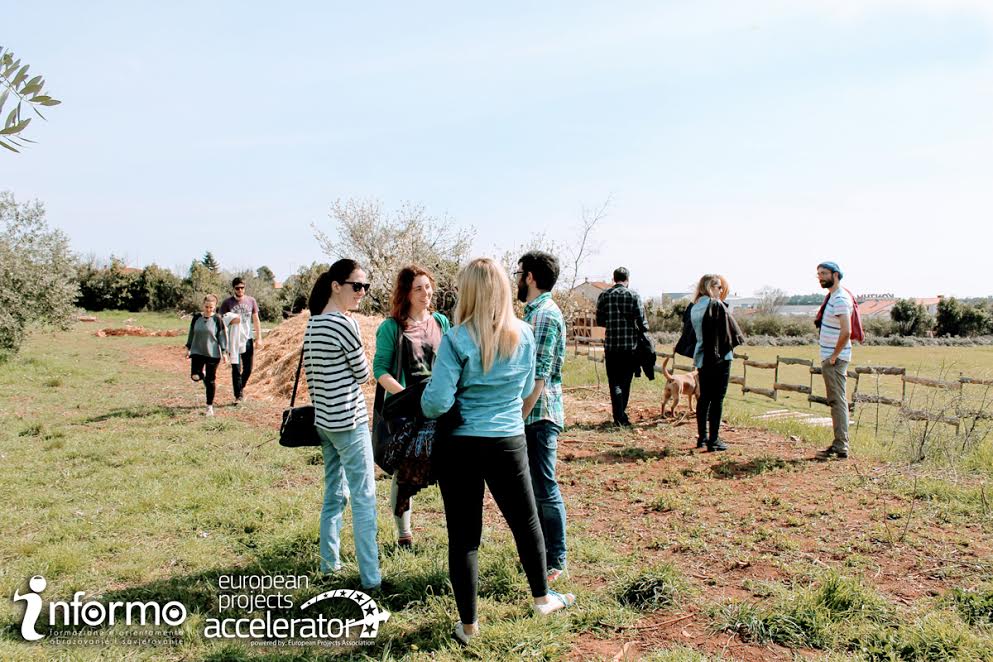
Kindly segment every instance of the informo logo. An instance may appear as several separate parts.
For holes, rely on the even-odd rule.
[[[75,592],[70,602],[56,601],[49,603],[48,624],[53,627],[58,625],[76,627],[84,625],[93,627],[120,622],[127,624],[179,626],[188,616],[185,606],[173,600],[161,606],[156,602],[123,602],[113,601],[106,605],[96,601],[83,602],[84,591]],[[40,595],[47,587],[47,581],[43,576],[35,575],[28,581],[30,592],[22,595],[16,590],[12,600],[25,602],[26,606],[21,626],[22,637],[28,641],[36,641],[44,638],[45,634],[39,634],[35,628],[42,611],[42,599]]]

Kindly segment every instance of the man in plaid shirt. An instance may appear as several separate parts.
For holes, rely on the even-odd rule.
[[[644,308],[639,295],[628,288],[629,272],[625,267],[618,267],[613,274],[614,286],[600,294],[597,303],[596,321],[598,326],[606,327],[604,346],[604,358],[610,392],[613,418],[616,424],[626,426],[630,424],[626,411],[636,364],[636,351],[639,335],[647,330]]]
[[[545,252],[533,251],[523,255],[518,264],[518,299],[525,303],[524,320],[533,327],[537,354],[534,390],[524,398],[523,412],[532,486],[545,544],[548,581],[552,582],[562,576],[566,567],[566,516],[564,504],[556,479],[556,456],[558,436],[564,428],[564,414],[562,390],[562,370],[566,349],[566,327],[561,311],[549,293],[560,275],[557,258]]]

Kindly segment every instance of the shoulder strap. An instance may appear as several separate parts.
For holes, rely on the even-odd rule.
[[[294,405],[299,383],[306,344],[306,336],[307,330],[305,329],[304,339],[296,372],[294,384],[292,391],[290,403],[290,407],[291,409]]]
[[[397,327],[397,342],[394,357],[394,364],[395,368],[394,373],[398,381],[403,369],[402,357],[404,333],[402,323],[394,321]]]

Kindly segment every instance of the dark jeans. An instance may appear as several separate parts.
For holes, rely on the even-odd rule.
[[[234,396],[236,399],[242,396],[243,389],[246,386],[252,371],[254,351],[253,346],[253,339],[248,339],[245,352],[240,354],[240,363],[231,365]]]
[[[198,355],[191,355],[191,379],[204,382],[206,392],[206,400],[208,406],[213,404],[216,388],[216,373],[220,359]]]
[[[731,361],[723,360],[713,365],[700,368],[699,373],[700,394],[697,403],[696,415],[698,430],[698,439],[704,439],[712,443],[718,441],[724,399],[730,378]],[[709,420],[710,435],[707,435],[707,424]]]
[[[547,585],[544,542],[532,490],[524,435],[502,438],[490,438],[462,436],[446,438],[435,447],[433,459],[444,504],[449,543],[449,563],[450,577],[461,622],[471,624],[477,621],[478,551],[481,540],[484,485],[488,486],[514,537],[519,557],[534,597],[547,595]]]
[[[621,350],[605,351],[605,367],[608,379],[613,417],[614,422],[620,425],[631,425],[626,413],[635,366],[635,355],[633,351]]]
[[[566,559],[566,513],[564,504],[556,478],[556,463],[557,441],[560,430],[556,424],[548,420],[542,420],[526,426],[525,430],[531,481],[546,550],[546,564],[548,568],[565,569]]]

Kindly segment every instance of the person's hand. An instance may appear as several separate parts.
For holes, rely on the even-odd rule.
[[[188,360],[191,356],[191,353],[192,352],[188,351],[186,353],[186,357]]]
[[[222,362],[225,364],[229,363],[228,362],[228,358],[226,354],[222,354]]]
[[[838,357],[834,355],[833,355],[828,359],[828,363],[833,366],[836,365],[836,364]]]

